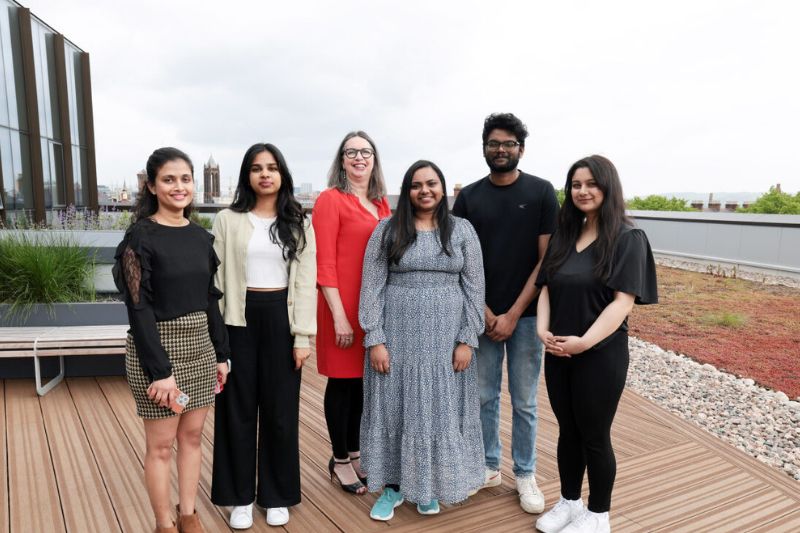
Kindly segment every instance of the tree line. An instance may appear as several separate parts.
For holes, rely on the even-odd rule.
[[[770,214],[789,214],[800,215],[800,192],[793,195],[782,191],[777,187],[770,187],[769,191],[760,196],[746,208],[737,208],[736,212],[741,213]],[[645,197],[636,196],[626,201],[626,208],[632,210],[673,211],[694,211],[687,200],[673,197],[669,198],[662,195],[650,195]],[[564,200],[564,189],[556,191],[560,205]]]

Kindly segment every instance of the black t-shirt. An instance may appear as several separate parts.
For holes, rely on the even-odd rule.
[[[456,198],[452,214],[468,219],[475,229],[481,244],[486,282],[486,305],[496,314],[506,313],[516,300],[539,260],[538,249],[538,236],[552,234],[556,229],[558,205],[552,184],[545,180],[522,172],[516,181],[506,186],[493,185],[488,176],[464,188]],[[535,316],[537,303],[535,299],[521,316]]]
[[[606,307],[613,301],[615,291],[634,294],[636,304],[650,304],[658,302],[655,262],[645,232],[628,226],[623,229],[616,241],[612,268],[608,281],[604,283],[594,274],[596,240],[578,254],[573,244],[569,256],[551,278],[544,271],[540,271],[536,281],[537,286],[548,286],[550,308],[550,331],[557,336],[582,335],[587,331]],[[627,321],[626,317],[617,331],[627,331]],[[593,348],[599,348],[612,334]]]
[[[133,339],[143,371],[153,380],[167,378],[172,371],[168,356],[161,342],[156,322],[173,319],[193,312],[204,311],[208,315],[209,333],[219,362],[229,358],[227,331],[219,309],[218,299],[223,295],[214,285],[213,278],[219,262],[213,248],[213,237],[208,231],[193,223],[180,227],[160,225],[148,219],[142,219],[130,227],[116,250],[113,271],[115,283],[126,302]]]

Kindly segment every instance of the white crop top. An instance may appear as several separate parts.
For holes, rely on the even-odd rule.
[[[246,279],[247,287],[256,288],[288,288],[288,261],[284,259],[281,245],[272,242],[270,235],[270,228],[275,221],[277,217],[265,218],[260,218],[250,212],[246,213],[255,228],[248,244],[246,259]]]

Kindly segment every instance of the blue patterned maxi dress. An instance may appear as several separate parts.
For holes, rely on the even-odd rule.
[[[457,373],[453,370],[453,350],[459,342],[478,348],[478,337],[484,330],[484,276],[480,244],[473,227],[464,219],[452,217],[454,225],[451,241],[452,256],[442,252],[437,231],[418,231],[416,241],[406,251],[398,265],[388,264],[386,252],[380,244],[388,219],[381,220],[370,238],[365,256],[358,318],[365,333],[365,348],[385,342],[390,358],[389,374],[376,373],[370,366],[367,350],[364,375],[364,405],[361,426],[361,457],[370,491],[378,491],[386,484],[398,484],[407,501],[425,504],[434,498],[444,503],[460,502],[484,483],[484,456],[481,432],[479,394],[474,356],[468,369]]]

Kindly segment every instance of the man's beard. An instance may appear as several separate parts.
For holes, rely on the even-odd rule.
[[[503,156],[507,161],[503,164],[496,164],[494,159],[500,157],[497,155],[486,155],[485,159],[491,171],[497,173],[502,173],[511,171],[516,169],[519,161],[519,157],[516,157],[507,153]]]

